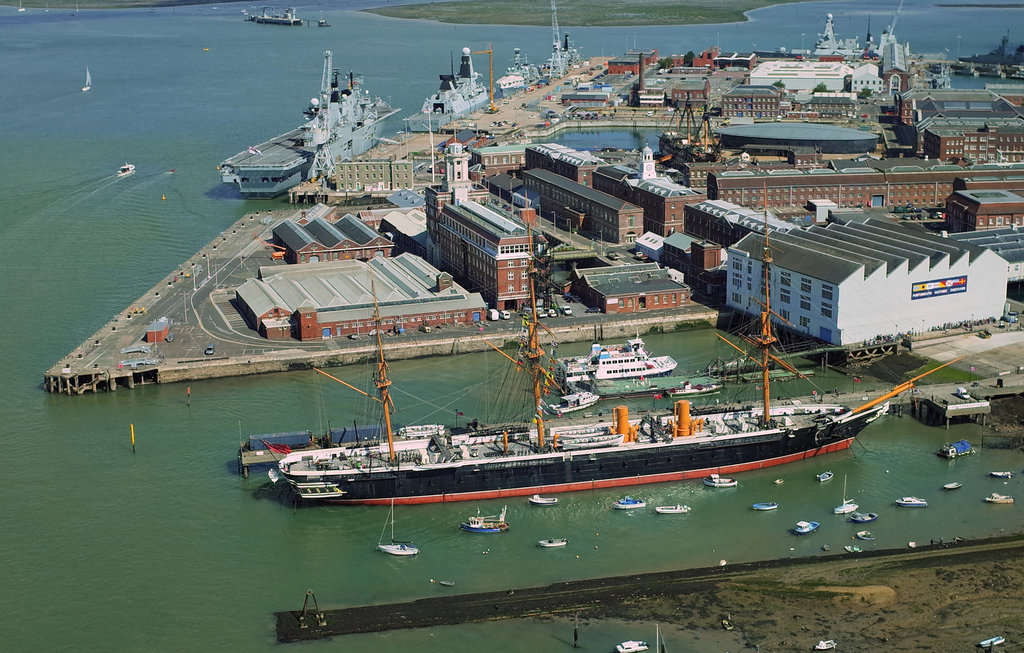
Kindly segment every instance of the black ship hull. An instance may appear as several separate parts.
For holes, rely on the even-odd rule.
[[[849,448],[855,436],[884,409],[877,409],[858,415],[847,414],[836,419],[828,418],[807,426],[774,429],[711,439],[684,437],[656,443],[530,456],[462,461],[458,464],[364,471],[336,476],[304,476],[301,482],[336,482],[337,491],[316,501],[321,502],[377,505],[431,503],[487,499],[675,481],[705,476],[712,473],[733,473],[775,466]]]

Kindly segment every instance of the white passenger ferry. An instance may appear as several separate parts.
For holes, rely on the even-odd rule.
[[[593,381],[657,377],[670,374],[678,364],[671,356],[651,356],[640,336],[627,341],[624,345],[606,346],[597,343],[593,344],[589,353],[583,356],[557,359],[564,382],[586,384]]]

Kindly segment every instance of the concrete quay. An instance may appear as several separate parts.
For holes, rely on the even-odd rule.
[[[260,266],[287,265],[270,259],[270,249],[256,238],[269,241],[272,227],[295,211],[249,213],[183,263],[44,373],[44,390],[71,396],[154,383],[169,383],[355,364],[375,356],[374,346],[369,340],[329,339],[312,342],[272,341],[261,337],[248,326],[232,304],[237,286],[255,275]],[[611,317],[577,311],[578,315],[545,319],[544,326],[553,339],[563,342],[614,339],[652,331],[670,331],[696,324],[711,326],[719,319],[717,310],[694,304],[682,310],[634,316]],[[516,342],[522,326],[516,319],[469,326],[445,326],[430,334],[414,332],[387,338],[387,356],[393,360],[484,351]],[[167,318],[173,339],[161,343],[145,343],[147,328],[159,318]],[[210,344],[215,346],[212,354],[205,353]]]

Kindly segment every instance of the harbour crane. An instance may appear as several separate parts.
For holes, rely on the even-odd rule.
[[[493,47],[490,43],[487,50],[473,52],[470,54],[487,54],[489,59],[489,84],[488,88],[489,92],[489,104],[488,113],[496,113],[498,110],[495,104],[494,99],[493,53]]]

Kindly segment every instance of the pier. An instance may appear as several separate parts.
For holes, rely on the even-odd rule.
[[[908,568],[942,568],[957,561],[994,562],[998,565],[1017,559],[1024,548],[1024,537],[1012,536],[951,544],[920,545],[913,548],[883,549],[855,553],[760,561],[719,566],[554,583],[548,586],[426,598],[408,602],[336,609],[321,609],[310,591],[301,610],[276,612],[277,640],[282,643],[314,640],[341,635],[524,618],[580,615],[586,617],[600,617],[627,604],[664,598],[689,601],[696,595],[715,591],[727,584],[746,583],[756,587],[759,583],[780,582],[766,577],[780,570],[818,577],[840,568],[851,574],[872,567],[886,567],[890,572]]]

